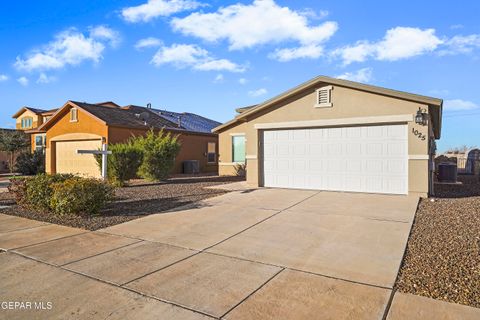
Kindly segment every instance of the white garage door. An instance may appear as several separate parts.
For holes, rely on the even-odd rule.
[[[408,156],[407,125],[386,125],[384,126],[368,126],[332,128],[275,130],[264,131],[264,186],[271,187],[310,189],[377,193],[408,194]]]
[[[101,140],[80,140],[76,141],[58,141],[55,146],[56,150],[56,173],[69,173],[83,176],[96,177],[100,177],[100,170],[93,155],[87,154],[81,155],[77,154],[77,150],[97,150],[101,148]]]

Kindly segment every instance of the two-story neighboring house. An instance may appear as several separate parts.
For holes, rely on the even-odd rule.
[[[16,129],[24,131],[31,135],[31,142],[32,152],[36,150],[40,151],[44,151],[46,143],[46,133],[38,130],[39,127],[50,119],[50,117],[58,110],[56,109],[46,110],[24,106],[16,113],[12,116],[16,121]]]

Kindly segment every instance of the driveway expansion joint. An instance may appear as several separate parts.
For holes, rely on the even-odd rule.
[[[92,232],[90,231],[84,231],[86,232],[82,232],[65,236],[48,240],[30,244],[23,246],[7,249],[4,250],[11,252],[21,249],[22,249],[33,246],[45,244],[51,242],[58,240],[69,238],[85,234],[90,233]],[[41,227],[45,227],[45,225],[41,225],[43,226],[38,226]]]
[[[220,315],[219,319],[222,319],[239,306],[260,290],[272,280],[285,270],[285,268],[281,268],[281,269],[268,279],[256,289],[253,291],[243,299],[236,304],[232,307],[226,312],[221,316]]]
[[[176,245],[159,241],[146,239],[130,236],[102,231],[94,231],[94,232],[108,235],[119,236],[130,239],[143,241],[151,243],[155,243],[171,247],[180,249],[184,249],[193,251],[200,252],[204,250],[200,250],[193,248]]]
[[[277,212],[269,216],[264,219],[259,221],[248,227],[224,239],[202,250],[203,251],[210,249],[224,242],[229,240],[238,235],[262,223],[280,214],[309,199],[315,196],[321,192],[317,192],[313,194],[304,199],[303,199],[288,207],[281,210],[273,210]]]
[[[120,249],[136,244],[143,242],[143,240],[139,240],[134,242],[110,249],[103,252],[98,253],[93,255],[82,258],[59,265],[59,266],[63,267],[77,262],[91,258],[107,253]]]
[[[27,227],[16,229],[6,231],[2,232],[0,232],[0,234],[5,234],[18,231],[23,231],[31,229],[33,229],[46,226],[51,225],[51,223],[44,223],[35,226]]]
[[[124,287],[133,282],[141,279],[152,274],[168,268],[178,263],[182,262],[199,254],[203,252],[201,251],[197,251],[199,252],[196,252],[191,255],[181,259],[173,262],[167,265],[153,271],[147,273],[134,279],[128,281],[120,285],[120,287]]]
[[[392,287],[383,286],[377,285],[345,279],[314,272],[304,270],[300,269],[292,268],[282,265],[273,264],[244,258],[235,256],[232,256],[220,253],[215,252],[205,251],[204,253],[235,259],[265,265],[279,268],[292,271],[299,272],[316,276],[328,278],[330,279],[342,281],[359,285],[361,285],[388,290],[392,290]]]
[[[51,267],[56,268],[91,279],[92,280],[112,286],[121,289],[137,294],[146,298],[153,299],[165,303],[196,313],[201,314],[210,318],[217,319],[219,318],[204,312],[196,310],[180,304],[169,301],[153,296],[144,293],[127,287],[120,286],[117,284],[104,280],[93,277],[87,274],[69,269],[43,261],[36,259],[32,257],[26,256],[18,252],[12,251],[11,250],[10,254],[15,254],[27,259],[43,264],[47,265]]]
[[[400,223],[409,224],[412,222],[404,221],[396,220],[384,219],[369,217],[365,217],[365,219],[376,221],[383,222],[387,222]]]

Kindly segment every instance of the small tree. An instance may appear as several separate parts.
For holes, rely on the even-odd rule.
[[[132,141],[139,149],[143,151],[143,162],[139,169],[139,175],[147,180],[160,181],[166,179],[173,169],[175,162],[175,158],[179,153],[181,146],[178,140],[178,135],[174,136],[161,130],[160,132],[156,133],[151,129],[146,136],[141,136],[133,138]]]
[[[136,177],[139,168],[142,163],[143,157],[143,151],[136,145],[132,141],[127,143],[122,143],[110,145],[108,150],[113,153],[107,157],[107,172],[108,180],[117,186],[124,186],[125,182]],[[102,155],[95,155],[98,166],[101,168],[102,162]]]
[[[17,152],[24,150],[30,146],[30,141],[28,135],[21,131],[13,130],[0,130],[0,151],[8,152],[10,159],[9,163],[10,173],[12,173],[15,166],[15,156]]]
[[[45,156],[42,151],[35,151],[31,154],[28,150],[27,152],[21,153],[17,158],[15,167],[17,172],[21,173],[23,175],[34,175],[40,173],[45,173]]]

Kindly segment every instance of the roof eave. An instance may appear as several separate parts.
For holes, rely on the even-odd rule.
[[[97,117],[89,112],[83,108],[82,108],[73,102],[69,100],[64,104],[64,105],[55,111],[51,117],[44,123],[40,126],[39,125],[38,130],[42,130],[46,131],[48,126],[56,121],[58,117],[63,111],[67,106],[72,106],[76,108],[80,109],[96,120],[99,121],[104,124],[107,125],[107,123],[103,120]]]
[[[25,107],[23,107],[16,112],[16,113],[11,117],[15,119],[17,118],[27,110],[28,110],[28,108],[24,106]]]
[[[233,119],[213,129],[212,132],[218,132],[223,129],[230,126],[236,122],[244,120],[249,116],[267,108],[274,104],[279,102],[312,86],[314,86],[321,82],[340,86],[383,95],[405,100],[422,103],[440,108],[443,102],[441,99],[425,96],[374,86],[346,80],[333,78],[325,76],[318,76],[291,89],[239,114]]]

